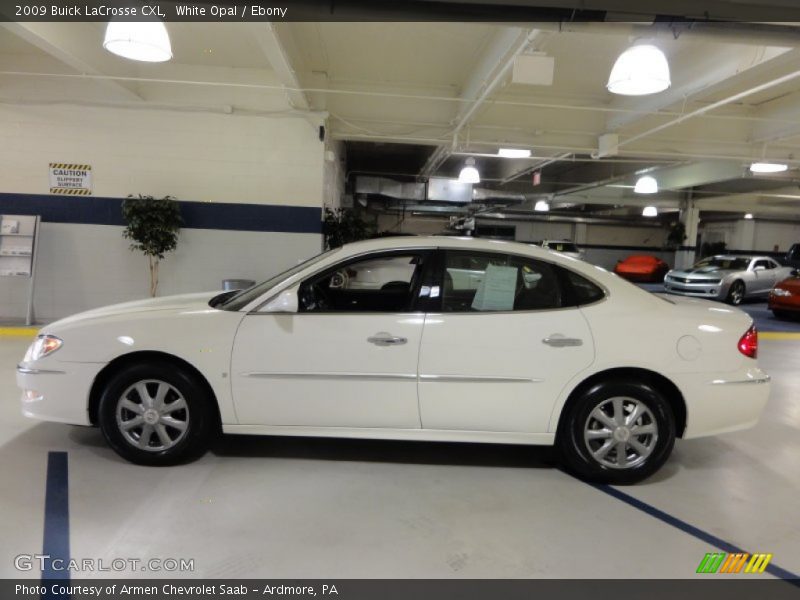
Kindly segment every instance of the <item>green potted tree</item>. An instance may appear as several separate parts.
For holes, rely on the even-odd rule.
[[[150,275],[150,297],[156,297],[159,280],[159,265],[166,255],[177,247],[178,235],[182,221],[178,202],[171,195],[158,199],[151,196],[131,195],[122,202],[123,217],[127,225],[122,236],[133,241],[130,247],[131,251],[140,251],[147,257]]]
[[[326,249],[331,249],[339,247],[345,244],[366,239],[374,233],[374,227],[366,221],[352,209],[346,208],[331,209],[326,207],[324,212],[323,231]]]

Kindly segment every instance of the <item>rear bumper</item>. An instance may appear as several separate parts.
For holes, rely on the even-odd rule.
[[[30,364],[22,364],[17,367],[16,380],[18,387],[22,388],[21,407],[23,415],[32,418],[81,425],[90,425],[88,410],[88,402],[91,385],[97,375],[104,365],[96,363],[49,363],[47,369],[36,367]]]
[[[711,378],[705,374],[696,374],[681,377],[679,386],[684,394],[687,408],[687,425],[683,438],[688,439],[747,429],[756,425],[768,400],[770,389],[770,377],[758,367],[751,367],[741,371],[733,372],[717,378]]]

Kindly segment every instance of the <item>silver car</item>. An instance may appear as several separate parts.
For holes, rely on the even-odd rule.
[[[689,269],[668,271],[664,281],[664,288],[670,293],[725,301],[738,306],[745,298],[767,296],[775,284],[791,274],[792,268],[783,266],[770,257],[764,256],[744,256],[719,255],[703,259]]]

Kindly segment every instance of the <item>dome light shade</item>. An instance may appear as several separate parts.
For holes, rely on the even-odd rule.
[[[480,176],[479,172],[475,166],[475,162],[474,158],[470,157],[465,161],[465,165],[461,171],[458,180],[459,183],[465,183],[474,184],[480,182]]]
[[[750,171],[754,173],[774,173],[783,172],[788,170],[788,165],[779,163],[761,162],[753,162],[750,167]]]
[[[550,206],[548,202],[544,200],[538,200],[535,204],[534,210],[537,212],[547,212],[550,210]]]
[[[647,206],[642,210],[642,215],[645,217],[654,217],[658,216],[658,211],[656,207],[654,206]]]
[[[147,62],[165,62],[172,58],[171,44],[165,24],[160,21],[137,22],[117,21],[110,21],[107,26],[103,46],[108,51],[128,59]]]
[[[744,219],[748,220],[752,220],[754,217],[752,213],[747,213],[744,215]]]
[[[612,69],[606,88],[612,93],[623,95],[636,96],[652,94],[666,90],[671,85],[669,65],[663,52],[654,45],[646,44],[630,46],[619,56]]]
[[[637,181],[634,188],[634,192],[640,194],[656,194],[659,190],[657,180],[651,176],[642,176]]]

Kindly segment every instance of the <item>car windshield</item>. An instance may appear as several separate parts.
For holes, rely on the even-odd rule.
[[[319,262],[338,251],[338,248],[315,256],[285,271],[280,273],[265,281],[254,286],[241,291],[236,294],[217,307],[220,309],[234,311],[240,310],[269,290],[276,285],[306,268]]]
[[[724,270],[747,270],[751,259],[745,258],[711,257],[700,261],[694,265],[693,269],[702,269],[707,271]]]

